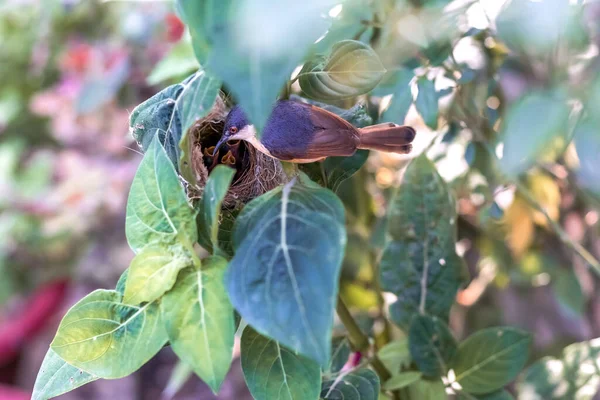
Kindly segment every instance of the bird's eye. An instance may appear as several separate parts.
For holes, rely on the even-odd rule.
[[[238,129],[238,128],[234,126],[233,125],[230,129],[231,134],[233,134],[237,133]]]

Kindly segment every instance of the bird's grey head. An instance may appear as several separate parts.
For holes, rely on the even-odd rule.
[[[229,113],[226,119],[224,129],[221,138],[215,147],[214,154],[216,154],[220,146],[224,143],[231,140],[252,140],[256,135],[256,131],[253,125],[249,123],[248,119],[240,106],[235,106]]]

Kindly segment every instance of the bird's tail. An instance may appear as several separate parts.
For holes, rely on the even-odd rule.
[[[411,142],[415,139],[416,132],[412,127],[406,126],[402,126],[391,123],[384,123],[359,129],[359,149],[369,149],[402,154],[408,154],[412,149]]]

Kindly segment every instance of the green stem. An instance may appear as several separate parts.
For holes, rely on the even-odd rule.
[[[363,333],[341,298],[338,295],[337,310],[338,315],[348,332],[348,336],[351,346],[354,351],[367,352],[370,348],[369,338]],[[379,376],[382,383],[386,381],[392,376],[375,352],[369,359],[370,364]]]

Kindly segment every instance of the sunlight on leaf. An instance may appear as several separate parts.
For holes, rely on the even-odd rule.
[[[121,296],[117,291],[103,290],[96,290],[75,304],[64,316],[50,348],[68,363],[98,377],[109,379],[121,378],[137,370],[158,352],[166,342],[167,338],[159,316],[158,303],[147,303],[142,306],[132,306],[121,303]]]
[[[376,53],[368,45],[352,40],[337,42],[333,47],[330,54],[326,56],[322,55],[316,57],[306,63],[298,75],[300,85],[304,94],[309,97],[319,100],[339,100],[364,94],[374,89],[383,77],[386,71]]]
[[[131,187],[127,204],[126,227],[126,234],[129,245],[138,254],[144,247],[151,246],[166,247],[182,240],[192,243],[196,242],[195,211],[188,205],[187,197],[172,164],[169,160],[165,151],[158,140],[154,140],[150,145],[139,167]]]
[[[181,359],[192,367],[195,373],[217,393],[231,365],[235,330],[233,311],[223,284],[223,276],[227,264],[225,259],[218,257],[213,257],[204,260],[201,270],[194,267],[186,268],[180,273],[176,284],[162,299],[160,308],[163,321],[173,350]]]
[[[522,375],[517,385],[520,400],[592,400],[600,388],[600,338],[589,341],[572,344],[564,349],[560,359],[549,357],[542,358],[530,366]]]
[[[176,253],[160,248],[151,248],[147,247],[137,254],[130,265],[123,300],[124,303],[136,305],[145,302],[151,302],[157,299],[170,289],[175,283],[177,275],[182,268],[192,264],[191,258],[180,250]]]

